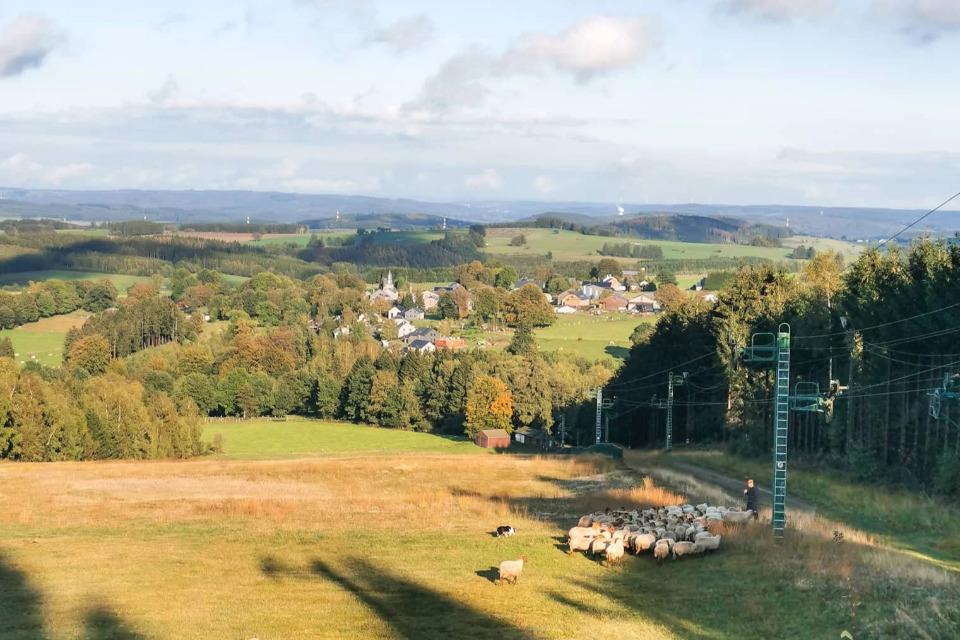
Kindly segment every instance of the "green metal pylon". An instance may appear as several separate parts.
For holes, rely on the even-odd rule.
[[[775,537],[783,537],[786,523],[785,510],[788,438],[788,429],[790,402],[790,326],[784,323],[780,325],[777,337],[777,354],[775,400],[774,449],[774,471],[772,525]]]

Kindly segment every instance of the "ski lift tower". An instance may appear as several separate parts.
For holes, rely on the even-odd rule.
[[[790,326],[786,322],[779,325],[777,334],[767,333],[754,334],[751,339],[751,346],[743,349],[742,357],[745,362],[765,368],[773,366],[776,374],[774,425],[774,450],[772,528],[775,537],[782,538],[785,530],[785,510],[789,412],[791,407],[790,388]]]

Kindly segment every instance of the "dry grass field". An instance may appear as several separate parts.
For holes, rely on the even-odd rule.
[[[282,639],[382,638],[428,640],[436,638],[543,639],[609,637],[663,639],[837,638],[847,628],[858,638],[947,638],[957,620],[958,596],[956,575],[881,546],[872,538],[848,529],[843,543],[833,541],[834,523],[804,522],[782,543],[774,544],[765,525],[726,531],[721,550],[709,556],[656,565],[651,556],[627,557],[622,568],[608,569],[579,554],[568,556],[560,540],[580,514],[606,507],[659,505],[688,499],[605,458],[402,453],[285,460],[244,461],[212,458],[191,461],[0,464],[0,640],[195,638]],[[516,586],[495,586],[492,566],[523,554],[531,560]],[[516,526],[516,536],[499,540],[489,533],[502,523]]]

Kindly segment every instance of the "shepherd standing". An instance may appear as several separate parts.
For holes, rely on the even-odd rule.
[[[753,520],[758,520],[758,492],[753,479],[748,479],[747,483],[747,487],[744,492],[746,503],[746,509],[753,511]]]

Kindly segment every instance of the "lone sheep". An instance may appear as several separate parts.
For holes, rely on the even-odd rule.
[[[499,575],[498,584],[502,584],[505,580],[509,583],[515,584],[521,573],[524,565],[528,560],[525,556],[521,556],[518,560],[510,560],[501,562],[499,566]]]

